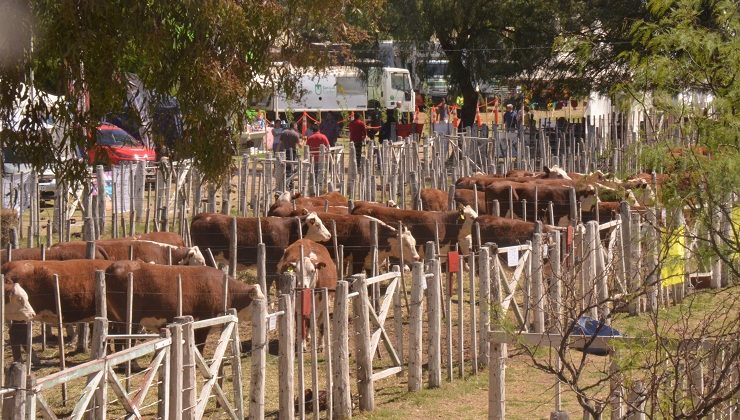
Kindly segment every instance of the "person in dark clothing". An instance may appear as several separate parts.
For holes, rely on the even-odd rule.
[[[393,128],[397,121],[396,109],[387,109],[386,112],[386,120],[381,127],[379,137],[380,144],[385,140],[393,141]]]
[[[507,110],[504,114],[503,118],[505,129],[508,131],[513,131],[518,129],[518,122],[519,124],[517,113],[513,108],[513,104],[507,104],[506,107]]]
[[[324,134],[327,138],[331,147],[335,146],[340,133],[341,128],[334,115],[332,112],[328,112],[323,118],[319,127],[320,132]]]
[[[367,129],[366,125],[361,116],[360,113],[355,113],[354,119],[349,123],[349,135],[350,141],[354,144],[355,148],[357,166],[359,169],[362,155],[362,149],[363,143],[368,136]]]
[[[286,154],[286,160],[291,161],[297,161],[297,148],[300,141],[300,134],[297,132],[295,123],[293,123],[290,128],[283,130],[280,136],[279,150],[284,150]],[[290,178],[295,171],[295,163],[290,163],[286,165],[286,177]]]

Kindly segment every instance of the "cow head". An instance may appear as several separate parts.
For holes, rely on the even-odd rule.
[[[396,237],[388,239],[389,252],[390,256],[400,259],[401,257],[401,249],[403,249],[403,253],[404,263],[412,263],[421,260],[416,248],[416,241],[409,229],[404,226],[400,231],[396,230]]]
[[[246,286],[250,288],[247,296],[248,298],[248,304],[238,309],[237,313],[237,317],[240,322],[251,322],[252,313],[252,309],[251,302],[255,300],[265,299],[264,295],[259,284]],[[233,294],[232,297],[233,300]]]
[[[545,173],[545,178],[554,179],[559,179],[572,180],[565,170],[564,170],[557,165],[553,165],[555,166],[549,168],[545,167],[543,168]]]
[[[473,223],[478,216],[477,212],[469,205],[464,206],[460,205],[458,208],[458,219],[463,225],[460,230],[460,235],[465,236],[471,233]]]
[[[305,221],[307,228],[307,232],[305,236],[305,239],[313,240],[315,242],[325,242],[331,239],[331,235],[321,220],[315,212],[311,212],[306,216]]]
[[[290,203],[292,198],[292,193],[289,191],[276,191],[274,195],[275,203],[278,204],[282,202],[289,203]]]
[[[302,271],[303,275],[303,278],[299,280],[301,287],[306,288],[315,288],[318,278],[318,272],[327,265],[324,263],[319,261],[318,257],[314,252],[310,252],[308,255],[303,257],[303,262],[301,262],[299,258],[297,261],[291,261],[282,267],[281,274],[287,272],[291,272],[299,275]]]
[[[179,265],[200,266],[205,266],[206,264],[205,259],[198,246],[195,246],[188,249],[187,253],[184,258],[180,260]]]
[[[5,319],[12,321],[26,321],[31,320],[37,315],[30,304],[27,292],[17,283],[6,282],[4,285],[5,313]]]
[[[592,185],[588,185],[582,192],[581,207],[582,212],[591,212],[599,201],[599,199],[596,192],[596,188]]]

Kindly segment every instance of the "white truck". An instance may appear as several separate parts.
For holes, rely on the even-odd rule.
[[[262,108],[276,113],[287,112],[350,111],[363,111],[371,109],[397,109],[403,113],[415,111],[415,94],[412,87],[409,70],[387,67],[369,69],[366,77],[358,67],[335,66],[316,72],[307,72],[301,77],[296,94],[288,98],[277,86],[263,103],[259,104]]]

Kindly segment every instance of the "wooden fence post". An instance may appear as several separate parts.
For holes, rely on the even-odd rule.
[[[333,413],[336,419],[349,419],[352,415],[352,410],[349,365],[349,352],[348,343],[349,339],[348,328],[348,315],[347,304],[349,285],[346,281],[341,280],[337,282],[335,294],[335,307],[332,322],[332,368],[333,378],[332,382],[333,406]]]
[[[183,358],[183,347],[184,343],[182,326],[182,322],[176,322],[168,326],[172,341],[170,352],[170,366],[169,403],[169,420],[177,420],[181,418],[183,410]]]
[[[182,364],[179,368],[182,372],[182,413],[180,418],[189,420],[194,419],[196,410],[197,388],[195,358],[195,345],[194,341],[193,316],[184,316],[182,317],[176,317],[174,321],[182,325],[182,335],[183,339],[182,348]]]
[[[91,349],[91,359],[98,359],[103,358],[106,354],[106,337],[108,334],[108,318],[96,317],[93,326],[93,337]],[[100,382],[97,389],[93,400],[91,404],[91,418],[105,420],[107,408],[107,382],[104,377]],[[95,374],[88,376],[88,381],[95,376]]]
[[[438,259],[428,259],[429,269],[434,275],[433,279],[427,284],[427,288],[429,344],[428,360],[429,372],[429,388],[438,388],[441,384],[441,305],[440,301],[441,297],[441,268]]]
[[[105,276],[105,272],[101,270],[97,270],[96,273],[95,306],[96,308],[96,317],[107,318],[106,286]]]
[[[295,331],[294,322],[294,313],[291,296],[287,294],[282,294],[279,299],[279,310],[283,312],[280,319],[279,332],[279,381],[280,385],[279,392],[279,411],[283,419],[290,420],[294,419],[294,358],[295,352],[294,335]]]
[[[532,297],[534,301],[533,315],[534,327],[534,332],[542,334],[545,330],[545,310],[544,300],[545,298],[543,282],[543,272],[542,237],[542,233],[534,233],[532,244],[532,249],[530,258],[532,259]]]
[[[230,226],[230,230],[229,257],[229,265],[228,272],[230,277],[236,278],[237,264],[237,218],[232,216]]]
[[[411,393],[422,389],[422,338],[423,340],[422,319],[423,293],[426,280],[422,262],[415,262],[412,268],[412,280],[411,301],[409,311],[409,332],[408,370],[408,389]]]
[[[647,277],[645,283],[647,294],[646,298],[647,300],[646,309],[650,312],[658,311],[658,291],[660,278],[658,261],[659,257],[659,253],[660,241],[658,221],[656,215],[653,211],[647,211],[647,234],[646,265]]]
[[[630,233],[629,252],[631,264],[628,267],[628,290],[630,294],[630,298],[628,304],[628,310],[631,315],[635,315],[639,314],[641,310],[639,290],[641,286],[641,217],[639,213],[634,212],[629,215],[631,220],[629,227]]]
[[[357,370],[357,378],[359,398],[359,410],[370,411],[374,410],[374,384],[372,378],[372,359],[373,355],[369,353],[370,345],[369,305],[369,300],[366,283],[364,275],[356,275],[351,277],[353,278],[353,291],[357,292],[358,296],[353,300],[353,314],[354,320],[353,324],[356,330],[355,339]]]
[[[2,419],[19,420],[36,417],[35,412],[26,416],[26,409],[27,399],[26,395],[27,381],[26,369],[22,363],[14,362],[10,366],[3,385],[9,388],[14,388],[17,390],[12,393],[10,397],[4,397],[2,413]],[[27,398],[36,398],[33,394]]]
[[[251,369],[250,395],[249,416],[252,419],[264,419],[264,402],[265,372],[267,348],[266,320],[267,312],[267,304],[265,299],[256,299],[252,301],[251,316],[252,340]]]
[[[583,277],[582,288],[583,298],[585,303],[584,308],[589,308],[590,317],[594,319],[598,319],[598,313],[597,300],[595,292],[596,276],[596,253],[601,251],[597,249],[599,245],[598,232],[598,224],[594,221],[586,223],[585,230],[585,254],[583,262]]]
[[[478,328],[479,330],[479,350],[478,365],[479,369],[483,369],[488,366],[489,350],[489,346],[488,333],[490,329],[490,309],[491,299],[490,290],[491,292],[490,279],[491,269],[489,248],[483,247],[479,249],[478,260],[479,284],[480,303],[479,304],[480,320]]]

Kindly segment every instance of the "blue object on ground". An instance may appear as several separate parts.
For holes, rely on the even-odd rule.
[[[622,336],[622,334],[617,330],[607,325],[601,321],[589,317],[583,316],[578,319],[572,326],[570,333],[570,335],[584,336],[591,337],[596,336],[601,337]],[[578,350],[590,354],[601,356],[605,356],[609,354],[609,350],[604,349],[576,348]]]

